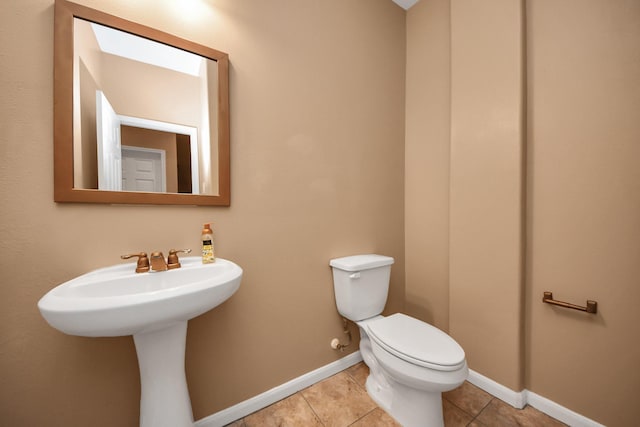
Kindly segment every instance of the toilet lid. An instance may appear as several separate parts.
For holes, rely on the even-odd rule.
[[[465,360],[465,354],[463,349],[455,340],[439,329],[422,321],[400,313],[396,313],[390,316],[378,319],[368,323],[368,329],[372,339],[386,350],[406,361],[422,366],[439,370],[455,370],[462,366]]]

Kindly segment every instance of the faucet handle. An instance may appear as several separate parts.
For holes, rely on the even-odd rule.
[[[138,258],[137,262],[137,266],[135,272],[137,273],[148,272],[150,268],[149,259],[146,252],[141,252],[139,253],[121,255],[121,259],[129,259],[133,257],[137,257]]]
[[[177,250],[172,248],[169,252],[167,265],[168,269],[173,269],[180,268],[181,266],[177,253],[183,253],[187,254],[191,252],[191,249],[181,249]]]

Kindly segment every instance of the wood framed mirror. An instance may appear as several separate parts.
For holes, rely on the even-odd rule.
[[[113,204],[230,205],[229,67],[228,54],[166,33],[161,31],[64,0],[55,0],[54,39],[54,201],[59,202],[76,202]]]

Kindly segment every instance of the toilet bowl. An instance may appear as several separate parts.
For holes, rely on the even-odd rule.
[[[443,426],[441,393],[455,388],[462,384],[469,374],[463,350],[452,338],[433,326],[403,314],[398,313],[387,317],[378,316],[372,319],[357,322],[361,335],[360,350],[366,363],[371,370],[366,384],[368,393],[377,403],[405,427],[433,427]]]
[[[375,402],[405,427],[440,427],[444,425],[443,419],[441,393],[459,387],[467,377],[468,370],[464,351],[455,340],[436,327],[401,313],[397,313],[386,317],[380,315],[386,302],[391,268],[393,258],[372,254],[338,258],[330,261],[333,271],[337,307],[340,314],[356,323],[360,330],[360,349],[363,359],[370,371],[366,384],[367,391]]]

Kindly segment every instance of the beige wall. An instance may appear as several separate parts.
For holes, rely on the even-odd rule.
[[[640,359],[640,313],[637,304],[640,299],[640,112],[640,1],[563,0],[530,1],[527,8],[528,44],[528,153],[527,338],[527,386],[532,390],[608,426],[636,426],[639,418],[640,372],[636,366]],[[544,291],[552,291],[555,298],[583,305],[588,298],[598,302],[598,315],[592,316],[543,305],[540,300]]]
[[[426,254],[427,240],[441,238],[425,207],[442,203],[444,191],[450,193],[450,213],[446,220],[440,206],[441,223],[450,222],[451,234],[447,243],[432,248],[438,260],[449,255],[449,330],[465,347],[471,368],[517,391],[523,387],[610,427],[634,425],[640,416],[636,402],[640,377],[633,365],[640,359],[640,345],[635,326],[640,323],[640,315],[632,305],[639,300],[640,212],[640,144],[640,86],[640,3],[634,1],[533,0],[525,2],[498,1],[476,2],[461,0],[452,2],[420,2],[408,12],[407,112],[405,217],[407,308],[429,314],[435,306],[448,303],[438,284],[442,282],[441,264],[418,263],[421,249]],[[434,127],[419,129],[417,119],[441,124],[443,115],[433,104],[449,105],[442,86],[451,87],[451,119],[450,164],[436,169],[451,168],[450,180],[433,177],[434,148],[446,137],[434,138]],[[580,304],[591,298],[599,302],[599,315],[593,316],[542,304],[543,291],[551,290],[557,298]],[[442,35],[438,42],[424,40],[425,27],[439,19],[450,20],[452,42]],[[446,54],[433,54],[448,48],[452,57],[450,77],[443,71]],[[428,193],[410,181],[415,177],[439,188]],[[525,183],[521,181],[523,149],[526,153]],[[527,126],[517,128],[525,106]],[[447,3],[451,3],[451,18],[442,15]],[[413,282],[428,277],[429,285]],[[518,60],[525,53],[524,69]],[[420,100],[411,91],[421,91]]]
[[[522,118],[523,82],[521,4],[508,0],[448,2],[449,0],[420,2],[411,9],[407,18],[407,75],[405,221],[406,267],[406,307],[408,311],[450,332],[465,348],[471,368],[513,389],[521,389],[523,372],[522,283],[521,249],[522,245]]]
[[[407,69],[406,92],[405,187],[405,219],[406,307],[407,313],[445,330],[449,330],[449,264],[448,259],[449,235],[450,121],[450,8],[448,0],[431,0],[418,2],[407,15]]]
[[[517,390],[522,389],[522,275],[521,250],[523,243],[522,209],[523,93],[522,27],[523,3],[511,0],[459,0],[451,3],[451,149],[450,198],[450,320],[450,332],[466,350],[468,362],[472,368],[508,387]]]
[[[330,339],[341,334],[341,321],[334,304],[329,258],[357,253],[378,252],[395,257],[388,311],[397,311],[403,308],[404,287],[403,190],[404,136],[405,12],[389,0],[344,1],[276,0],[267,2],[220,0],[207,2],[192,15],[172,1],[80,1],[87,5],[229,52],[231,64],[232,199],[230,208],[113,206],[53,203],[53,169],[52,114],[53,2],[49,0],[13,0],[4,6],[0,24],[3,30],[0,117],[0,186],[3,195],[0,211],[0,272],[0,424],[14,426],[135,426],[138,418],[139,383],[134,346],[131,337],[90,339],[63,335],[46,324],[35,307],[39,298],[55,285],[91,269],[116,263],[122,253],[185,247],[197,248],[202,222],[213,221],[218,256],[238,262],[246,270],[240,290],[223,305],[189,323],[186,367],[195,418],[201,418],[345,356],[329,348]]]

